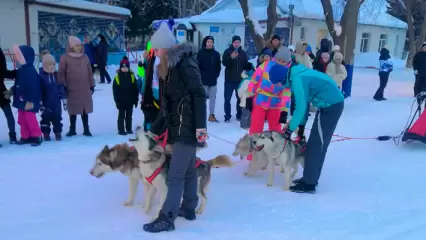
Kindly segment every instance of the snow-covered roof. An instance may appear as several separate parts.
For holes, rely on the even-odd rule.
[[[407,28],[407,24],[404,22],[386,13],[386,6],[384,1],[372,0],[366,0],[360,8],[359,19],[359,24],[374,25],[379,26],[399,28]],[[216,18],[214,22],[229,23],[236,22],[243,19],[240,5],[238,0],[219,0],[215,5],[200,15],[193,17],[194,22],[203,21]],[[302,19],[307,19],[324,20],[324,15],[322,5],[320,0],[277,0],[277,13],[281,13],[278,10],[282,12],[288,12],[288,7],[290,3],[295,5],[294,11],[294,15]],[[269,0],[256,0],[251,1],[250,5],[254,10],[258,20],[267,20],[266,8],[268,5]],[[336,21],[339,21],[343,11],[343,7],[338,5],[338,4],[333,4],[334,8],[334,16]],[[338,0],[331,0],[331,2],[336,3]]]
[[[46,4],[53,5],[60,7],[65,7],[81,9],[89,10],[98,12],[114,14],[122,15],[127,17],[131,16],[131,14],[130,10],[122,7],[108,5],[106,4],[95,3],[90,1],[80,0],[35,0],[36,3]]]

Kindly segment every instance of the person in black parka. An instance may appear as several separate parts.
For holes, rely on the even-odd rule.
[[[218,122],[215,116],[215,108],[217,89],[217,80],[220,74],[221,70],[221,58],[219,52],[216,51],[214,47],[214,38],[211,36],[206,36],[203,40],[202,45],[202,49],[198,52],[197,57],[198,62],[203,84],[209,101],[209,116],[208,121],[213,122]]]
[[[100,78],[100,84],[105,83],[105,77],[108,84],[112,83],[111,82],[111,79],[107,70],[106,69],[108,58],[108,51],[109,45],[105,38],[102,34],[98,34],[98,39],[99,37],[98,43],[95,48],[95,54],[94,58],[99,70]]]
[[[16,75],[16,70],[10,71],[7,68],[6,59],[4,54],[1,48],[0,49],[0,107],[4,113],[5,117],[6,117],[7,123],[9,130],[9,140],[11,144],[16,144],[17,142],[16,134],[15,129],[15,121],[11,106],[10,105],[11,101],[10,100],[11,97],[9,92],[5,85],[5,78],[10,79],[15,79]]]
[[[426,42],[424,42],[420,51],[416,53],[413,59],[413,66],[415,77],[414,92],[414,96],[415,96],[421,92],[426,90]]]
[[[136,108],[138,104],[138,98],[139,92],[136,80],[134,74],[130,69],[130,64],[127,58],[121,60],[120,64],[120,68],[117,72],[113,85],[113,94],[115,103],[117,108],[119,112],[117,122],[118,134],[120,135],[133,134],[132,128],[132,124],[133,106]]]
[[[321,39],[320,44],[320,49],[317,51],[315,56],[315,60],[319,60],[321,58],[321,54],[325,52],[330,53],[331,49],[331,45],[330,41],[326,38],[322,38],[324,39]]]

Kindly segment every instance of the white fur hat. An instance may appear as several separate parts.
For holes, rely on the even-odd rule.
[[[151,38],[151,44],[152,48],[157,49],[167,49],[172,47],[177,44],[175,37],[168,26],[166,22],[162,22],[158,29],[154,33]]]
[[[333,52],[340,51],[341,50],[339,45],[334,45],[332,50]]]

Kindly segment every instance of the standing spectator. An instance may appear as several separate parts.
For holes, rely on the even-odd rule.
[[[85,41],[84,48],[84,52],[87,56],[89,60],[91,65],[93,75],[96,71],[97,65],[95,59],[95,48],[90,38],[90,36],[86,35],[84,41]]]
[[[310,69],[312,69],[313,68],[311,59],[307,52],[307,46],[308,46],[307,42],[303,41],[299,41],[295,43],[297,44],[296,45],[295,58],[297,63],[300,64],[301,64]]]
[[[103,84],[105,83],[105,77],[108,84],[112,83],[111,82],[111,79],[106,69],[107,65],[108,57],[108,51],[109,45],[105,38],[102,34],[98,34],[99,42],[95,48],[95,54],[94,58],[98,68],[100,76],[100,83]]]
[[[266,50],[270,50],[270,52],[271,58],[275,57],[275,55],[278,51],[278,50],[281,46],[281,40],[280,36],[276,35],[273,35],[271,39],[268,41],[267,42],[265,48],[263,48],[258,57],[257,64],[258,67],[262,62],[260,62],[261,58],[261,55],[265,53]]]
[[[50,141],[51,124],[53,127],[53,132],[57,141],[62,140],[62,110],[61,101],[62,101],[65,111],[67,106],[65,89],[63,85],[57,83],[56,61],[51,54],[45,54],[42,58],[42,66],[39,70],[40,82],[41,82],[42,110],[41,119],[40,123],[44,141]]]
[[[209,102],[209,116],[208,121],[213,122],[219,122],[215,116],[215,108],[217,89],[217,80],[220,74],[221,70],[221,63],[220,54],[214,48],[214,38],[211,36],[206,36],[203,40],[202,45],[202,49],[198,52],[197,57],[198,62],[202,80]]]
[[[6,87],[4,82],[5,78],[12,79],[16,79],[16,70],[10,71],[7,69],[7,65],[5,55],[0,47],[0,106],[6,118],[9,131],[9,140],[10,144],[16,144],[17,142],[16,134],[15,129],[15,121],[11,106],[10,107],[11,100],[10,102],[11,95]]]
[[[393,62],[392,64],[390,53],[386,46],[381,49],[380,53],[379,62],[380,66],[379,71],[379,76],[380,82],[379,87],[375,94],[373,98],[377,101],[380,101],[387,100],[384,96],[384,90],[387,85],[389,78],[390,73],[393,69]]]
[[[272,59],[273,52],[269,49],[267,48],[263,50],[263,52],[259,55],[256,68],[260,66],[263,63]]]
[[[65,135],[68,137],[76,136],[76,121],[77,115],[81,115],[84,130],[83,135],[88,136],[92,136],[89,129],[89,113],[93,112],[93,104],[92,95],[94,92],[94,83],[92,75],[92,71],[88,57],[84,53],[83,47],[80,39],[74,36],[69,36],[67,43],[66,54],[63,54],[60,59],[58,74],[58,83],[63,84],[67,92],[67,96],[68,112],[70,120],[70,125],[69,132]]]
[[[163,22],[152,37],[152,47],[156,49],[156,54],[160,59],[159,74],[163,86],[161,110],[148,135],[160,135],[166,127],[168,131],[168,141],[172,146],[171,160],[167,175],[167,196],[157,219],[143,226],[144,231],[156,233],[156,232],[171,231],[175,229],[174,221],[179,216],[183,217],[188,220],[196,220],[195,209],[198,203],[197,188],[198,183],[196,167],[196,146],[203,146],[207,137],[206,124],[206,95],[195,55],[195,47],[188,43],[176,44],[176,39],[165,23]]]
[[[337,51],[338,52],[334,52],[334,57],[332,61],[328,64],[326,73],[335,81],[339,89],[342,89],[342,84],[344,80],[345,80],[347,76],[347,72],[345,67],[343,64],[343,54]]]
[[[413,67],[415,76],[414,95],[415,96],[421,92],[426,90],[426,42],[424,42],[420,51],[416,53],[413,59]]]
[[[320,49],[316,52],[315,59],[315,60],[319,60],[321,58],[321,54],[325,52],[329,53],[331,49],[330,50],[331,45],[330,47],[330,42],[327,38],[323,38],[322,40],[321,38],[320,45]]]
[[[251,122],[251,116],[253,99],[252,97],[248,98],[248,87],[250,83],[255,70],[252,63],[248,62],[241,76],[243,80],[242,81],[238,89],[238,95],[240,98],[240,107],[242,107],[242,114],[240,122],[240,127],[244,129],[249,129]]]
[[[339,45],[334,45],[330,55],[330,62],[333,61],[335,53],[338,52],[342,53],[341,52],[341,50]],[[345,62],[342,58],[342,64],[345,65]]]
[[[118,115],[117,126],[119,135],[133,134],[132,128],[132,124],[133,106],[137,107],[138,101],[138,97],[139,93],[138,88],[134,74],[130,69],[130,64],[127,59],[123,59],[120,63],[120,68],[117,73],[117,75],[114,79],[113,88],[113,95],[116,106],[119,112]]]
[[[238,96],[237,90],[239,85],[241,81],[241,74],[243,71],[245,66],[247,65],[248,59],[246,52],[241,48],[241,38],[238,36],[234,36],[232,39],[232,43],[229,48],[224,51],[222,58],[222,62],[225,67],[225,78],[224,97],[225,99],[224,104],[225,118],[225,122],[230,122],[231,116],[231,99],[234,91],[237,98],[237,102],[236,109],[237,111],[236,118],[238,122],[241,118],[242,110],[240,106],[240,100]]]
[[[13,45],[12,49],[16,59],[17,70],[15,82],[13,89],[13,106],[18,109],[18,123],[20,126],[21,137],[20,144],[31,144],[32,146],[36,146],[40,145],[42,141],[41,136],[42,134],[37,120],[36,113],[39,111],[41,98],[40,81],[38,74],[34,66],[35,54],[33,47]]]
[[[322,52],[319,58],[314,61],[313,65],[313,69],[319,71],[323,73],[326,73],[328,62],[329,64],[330,58],[330,54],[327,52]]]

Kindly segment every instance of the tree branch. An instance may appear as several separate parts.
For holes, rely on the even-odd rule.
[[[321,0],[321,3],[323,7],[323,10],[325,18],[326,25],[329,32],[333,40],[334,44],[339,44],[338,40],[334,27],[335,22],[333,12],[332,5],[330,0]]]
[[[265,40],[270,39],[275,32],[276,26],[278,21],[278,17],[276,12],[277,4],[277,0],[269,0],[269,3],[267,9],[267,21],[266,32],[263,37],[264,37]]]

